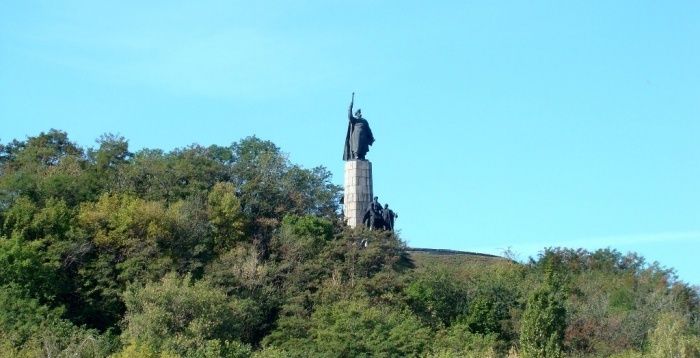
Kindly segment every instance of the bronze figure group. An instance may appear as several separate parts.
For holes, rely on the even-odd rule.
[[[399,217],[394,211],[389,208],[388,204],[385,204],[383,208],[378,201],[378,197],[375,196],[372,202],[363,217],[363,224],[369,229],[394,231],[394,225],[395,219]]]

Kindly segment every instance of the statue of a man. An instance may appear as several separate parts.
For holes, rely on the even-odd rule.
[[[383,217],[383,210],[381,205],[378,201],[378,197],[375,196],[373,200],[370,204],[368,208],[363,217],[363,222],[367,228],[374,229],[380,229],[384,226]]]
[[[382,216],[386,226],[388,230],[394,231],[394,225],[395,219],[399,217],[398,216],[394,211],[389,208],[388,204],[385,204],[385,205],[382,212]]]
[[[345,141],[345,145],[343,157],[344,161],[353,160],[365,160],[365,155],[369,150],[369,146],[373,144],[374,138],[367,120],[362,117],[361,109],[357,110],[354,115],[352,113],[354,101],[354,91],[348,112],[349,123]]]
[[[378,218],[381,218],[383,214],[383,210],[382,206],[379,202],[377,196],[375,196],[370,204],[369,210],[370,210],[375,213]]]

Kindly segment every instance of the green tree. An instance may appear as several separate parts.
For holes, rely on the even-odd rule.
[[[86,180],[84,168],[86,164],[82,149],[68,139],[68,135],[64,132],[52,129],[47,133],[43,132],[35,137],[30,137],[24,142],[15,142],[5,149],[4,158],[2,162],[2,176],[0,176],[0,192],[4,195],[0,198],[11,202],[14,197],[21,195],[29,197],[33,202],[38,203],[53,197],[60,198],[69,204],[74,205],[88,197],[92,191]]]
[[[97,149],[88,149],[87,153],[87,157],[90,164],[87,169],[90,182],[95,191],[95,196],[104,191],[119,191],[121,187],[125,186],[123,175],[121,175],[123,168],[128,166],[133,156],[128,147],[128,142],[124,137],[108,133],[99,137],[96,141],[99,146]]]
[[[335,215],[340,188],[330,182],[330,173],[322,167],[307,170],[290,163],[288,159],[274,143],[249,136],[230,146],[233,154],[231,169],[232,179],[239,192],[244,214],[250,219],[249,233],[261,240],[269,239],[269,232],[280,223],[283,217],[288,214],[303,215],[317,215],[329,217]]]
[[[219,159],[220,151],[215,147],[205,147],[198,145],[192,145],[187,147],[174,150],[166,155],[169,167],[169,172],[174,184],[171,189],[171,199],[182,199],[190,196],[208,192],[217,182],[227,182],[231,180],[230,173],[230,168]]]
[[[278,240],[280,253],[284,259],[293,262],[299,262],[309,260],[319,255],[333,237],[333,228],[331,222],[314,216],[305,216],[287,215],[283,220]]]
[[[485,335],[490,334],[494,334],[498,337],[507,340],[512,338],[512,328],[510,325],[511,310],[515,309],[518,296],[508,288],[494,280],[479,284],[477,292],[472,297],[467,313],[458,319],[468,325],[471,332]]]
[[[119,166],[117,175],[120,179],[115,184],[114,192],[129,194],[145,200],[163,200],[171,198],[173,190],[176,184],[172,174],[171,164],[162,150],[158,149],[143,149],[135,152],[128,165]]]
[[[35,357],[39,356],[76,357],[95,357],[106,356],[114,350],[115,346],[114,338],[110,332],[103,334],[77,327],[70,322],[61,318],[62,310],[42,305],[38,300],[26,297],[26,290],[15,285],[0,286],[0,357]]]
[[[528,299],[526,308],[523,314],[521,322],[520,341],[522,356],[526,358],[556,358],[562,356],[562,344],[566,327],[566,310],[564,306],[564,300],[561,293],[557,287],[554,279],[549,278],[541,287],[532,292]]]
[[[236,196],[235,189],[232,183],[216,183],[208,195],[208,214],[210,223],[213,227],[213,232],[216,251],[223,252],[232,247],[234,243],[242,239],[244,235],[245,220],[242,214],[240,201]]]
[[[328,305],[319,306],[311,316],[306,337],[300,337],[304,332],[297,332],[297,339],[281,340],[267,340],[265,345],[278,347],[292,356],[376,357],[413,357],[423,355],[429,346],[431,336],[430,330],[421,323],[419,319],[409,312],[384,305],[376,305],[363,300],[345,300]],[[282,338],[274,335],[270,337]]]
[[[40,242],[28,242],[16,235],[9,239],[0,237],[0,285],[12,284],[24,291],[26,295],[39,299],[44,303],[53,301],[55,297],[61,290],[61,281],[56,269],[56,264],[48,260],[45,255],[40,251]]]
[[[470,358],[497,357],[497,352],[498,340],[496,334],[489,334],[485,335],[472,332],[467,324],[461,323],[456,323],[448,327],[438,331],[432,344],[431,353],[430,357],[466,357]]]
[[[314,339],[315,349],[324,356],[330,354],[342,357],[359,357],[363,356],[388,357],[400,356],[404,357],[422,355],[428,346],[431,337],[430,330],[421,323],[419,319],[409,312],[382,305],[374,305],[364,301],[342,301],[335,304],[319,307],[312,316],[312,326],[310,333]]]
[[[128,141],[123,137],[115,134],[107,133],[99,137],[96,141],[99,145],[98,150],[89,150],[88,155],[94,162],[95,167],[102,173],[114,169],[119,166],[126,164],[133,155],[128,148]]]
[[[692,333],[689,326],[688,318],[677,313],[669,312],[661,314],[655,328],[651,333],[649,340],[649,354],[654,357],[676,357],[683,358],[700,357],[700,337],[696,334]]]
[[[414,312],[425,321],[434,325],[439,325],[448,326],[459,316],[467,312],[469,298],[465,285],[445,270],[435,269],[437,270],[427,270],[405,288],[405,292],[409,304]]]
[[[84,237],[84,261],[76,268],[75,277],[78,282],[75,288],[82,302],[76,309],[77,320],[102,329],[112,326],[118,322],[125,309],[121,297],[128,282],[154,280],[175,269],[174,260],[164,248],[166,244],[172,245],[175,235],[175,222],[172,211],[168,211],[163,203],[142,200],[129,195],[119,194],[103,194],[96,203],[84,203],[80,208],[77,217],[81,235]]]
[[[190,276],[179,277],[175,274],[168,274],[161,281],[140,286],[132,286],[125,293],[125,302],[127,309],[125,317],[126,327],[121,337],[125,343],[143,346],[155,352],[171,352],[184,356],[208,356],[231,355],[230,351],[244,349],[240,344],[233,343],[247,339],[247,332],[261,322],[252,302],[229,297],[221,290],[204,281],[193,282]]]
[[[2,214],[3,222],[2,229],[2,233],[8,236],[16,236],[31,239],[36,239],[37,235],[33,230],[32,224],[35,216],[39,210],[36,204],[29,198],[25,196],[20,196],[15,200],[14,200]]]
[[[5,284],[0,287],[0,338],[5,341],[9,341],[13,347],[20,347],[29,341],[43,329],[46,322],[50,322],[60,319],[61,311],[41,304],[38,300],[26,297],[27,289],[15,284]]]

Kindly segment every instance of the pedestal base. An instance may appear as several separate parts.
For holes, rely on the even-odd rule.
[[[363,217],[371,202],[373,197],[372,170],[372,166],[371,162],[364,160],[351,160],[345,162],[344,183],[344,214],[347,224],[354,228],[363,225],[362,221]]]

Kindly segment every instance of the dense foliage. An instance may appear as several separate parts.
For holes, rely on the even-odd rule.
[[[294,164],[272,143],[251,136],[227,147],[195,145],[171,151],[144,149],[132,153],[125,138],[107,134],[98,139],[96,148],[80,149],[64,132],[55,130],[0,145],[0,356],[101,357],[250,357],[367,356],[496,357],[620,356],[693,357],[700,355],[700,302],[698,290],[677,280],[673,272],[638,256],[610,250],[545,249],[540,256],[522,264],[507,259],[411,254],[396,235],[386,232],[347,229],[339,216],[340,188],[331,182],[330,173],[322,167],[306,169]]]

